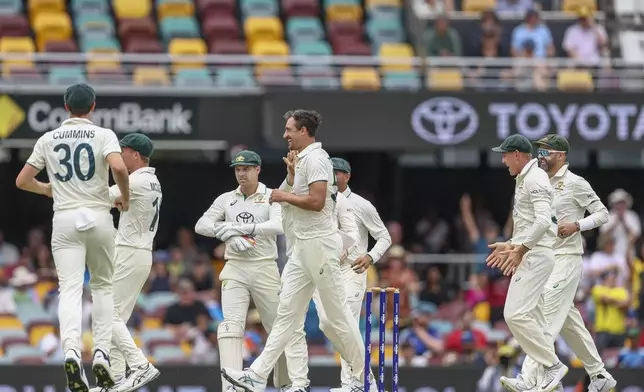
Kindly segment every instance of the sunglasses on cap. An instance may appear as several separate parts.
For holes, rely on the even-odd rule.
[[[547,157],[551,155],[549,154],[556,153],[564,153],[563,151],[559,151],[543,149],[541,149],[541,148],[537,150],[537,155],[541,157]]]

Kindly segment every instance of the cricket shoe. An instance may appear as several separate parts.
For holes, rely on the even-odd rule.
[[[616,386],[617,384],[616,380],[605,370],[600,373],[596,375],[591,377],[591,382],[588,391],[591,392],[611,392]]]
[[[64,367],[67,380],[67,386],[71,392],[89,392],[89,384],[82,366],[80,355],[74,350],[68,350],[65,356]]]
[[[311,390],[310,386],[302,387],[304,386],[290,386],[287,392],[311,392]]]
[[[222,377],[235,386],[243,389],[248,392],[263,392],[266,388],[267,380],[258,375],[249,368],[242,371],[240,371],[225,367],[221,369]]]
[[[532,388],[527,385],[520,373],[516,378],[502,377],[500,378],[500,382],[502,386],[506,391],[511,392],[523,392],[528,391]]]
[[[106,388],[100,387],[95,387],[90,389],[89,392],[118,392],[118,388],[125,382],[126,378],[124,377],[123,377],[115,381],[117,382],[115,384],[115,385],[111,387]]]
[[[555,390],[555,392],[563,392],[565,391],[562,383],[560,382]]]
[[[118,389],[118,392],[130,392],[138,389],[142,387],[160,376],[160,371],[151,364],[147,362],[147,364],[133,368],[131,373]]]
[[[533,392],[554,392],[558,387],[564,377],[568,371],[568,367],[559,361],[558,363],[550,367],[545,369],[544,377],[542,383],[538,386],[532,389]]]
[[[370,373],[369,387],[369,391],[372,392],[378,392],[378,385],[373,373]],[[351,392],[351,385],[347,384],[342,384],[342,386],[337,388],[334,388],[330,389],[330,392]],[[363,384],[363,388],[364,390],[364,386]]]
[[[96,378],[97,387],[106,388],[113,387],[116,383],[113,375],[111,371],[109,357],[102,350],[97,348],[94,352],[92,370]]]

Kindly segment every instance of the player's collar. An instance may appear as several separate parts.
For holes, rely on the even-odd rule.
[[[250,197],[251,197],[258,194],[264,194],[267,192],[267,188],[266,185],[260,182],[259,181],[258,186],[256,191],[254,194],[249,196]],[[235,191],[239,196],[244,196],[243,191],[242,193],[241,188],[239,185]]]
[[[321,149],[323,147],[322,146],[321,142],[315,142],[309,145],[299,153],[298,154],[298,158],[302,158],[312,151],[317,149]]]
[[[147,167],[142,167],[136,170],[129,175],[133,175],[136,174],[149,173],[154,174],[155,172],[155,168],[153,167],[145,166]]]
[[[563,177],[566,173],[570,164],[567,163],[563,165],[553,177],[553,178],[558,177]]]
[[[64,120],[62,123],[62,125],[66,125],[70,124],[81,123],[89,124],[93,125],[93,122],[88,119],[76,117],[75,117]]]
[[[339,193],[342,193],[347,199],[352,193],[352,192],[349,186],[347,186],[345,190],[345,191]]]
[[[537,158],[533,158],[524,166],[520,173],[518,177],[522,177],[526,175],[531,168],[537,163]]]

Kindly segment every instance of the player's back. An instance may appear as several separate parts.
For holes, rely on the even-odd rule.
[[[110,153],[120,153],[121,150],[116,136],[112,130],[96,126],[91,121],[81,118],[72,118],[63,122],[59,128],[46,133],[39,139],[34,148],[34,152],[28,163],[39,169],[46,167],[51,184],[54,202],[54,211],[73,209],[82,207],[111,209],[111,205],[108,192],[109,168],[106,158]]]

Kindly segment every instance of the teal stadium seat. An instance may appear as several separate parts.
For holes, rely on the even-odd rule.
[[[304,41],[302,42],[297,42],[291,46],[291,50],[294,55],[317,56],[332,56],[332,49],[329,43],[325,41]]]
[[[195,38],[200,37],[200,29],[197,20],[193,17],[166,17],[159,23],[160,27],[160,31],[162,38],[166,44],[174,38]]]
[[[154,350],[153,355],[157,364],[169,363],[167,362],[175,363],[179,361],[183,362],[187,360],[186,356],[179,346],[167,346],[163,345],[165,346],[160,346]]]
[[[0,0],[0,16],[7,15],[14,15],[22,13],[23,9],[23,4],[22,0]]]
[[[94,13],[87,14],[83,13],[75,17],[75,29],[80,37],[90,35],[94,36],[113,37],[115,32],[114,22],[110,15]]]
[[[361,4],[360,0],[325,0],[323,1],[324,9],[327,9],[329,6],[337,4],[342,5],[356,5],[361,6]]]
[[[215,78],[215,84],[219,87],[232,87],[251,88],[256,87],[256,83],[252,69],[244,68],[219,68]]]
[[[441,336],[451,332],[454,328],[453,324],[449,321],[445,320],[432,320],[434,321],[430,321],[429,325],[430,327],[435,329],[439,334]]]
[[[149,342],[156,341],[172,341],[177,340],[171,330],[165,329],[148,329],[141,332],[141,340],[144,345]]]
[[[330,89],[332,90],[340,88],[340,81],[331,66],[317,65],[315,66],[303,66],[298,68],[297,70],[302,88],[307,89]]]
[[[139,296],[139,305],[145,313],[150,314],[155,314],[158,310],[169,307],[169,306],[178,301],[178,297],[176,293],[170,292],[154,292],[145,296],[143,295]]]
[[[119,42],[113,37],[106,37],[98,35],[88,35],[80,37],[81,45],[81,52],[100,51],[108,52],[111,51],[116,51],[120,52],[121,50]]]
[[[29,339],[29,338],[26,332],[22,329],[8,329],[6,330],[0,330],[0,345],[2,345],[3,344],[5,340],[16,339]]]
[[[261,17],[278,16],[279,12],[279,6],[276,0],[241,0],[240,5],[241,13],[244,19],[251,17]]]
[[[307,17],[291,17],[286,22],[286,31],[288,40],[292,43],[307,41],[319,41],[324,39],[324,30],[319,18]]]
[[[73,11],[77,16],[89,14],[105,14],[109,13],[109,5],[107,0],[71,0],[71,7]]]
[[[79,66],[56,66],[51,68],[49,75],[49,83],[57,85],[70,85],[78,83],[85,83],[86,81],[83,68]]]
[[[26,303],[24,304],[20,304],[17,309],[16,315],[23,325],[27,327],[31,324],[35,322],[51,322],[52,320],[51,315],[46,312],[45,311],[40,304],[32,304]]]
[[[382,6],[371,7],[367,8],[367,13],[368,19],[383,19],[402,20],[402,10],[400,7]]]
[[[399,43],[405,41],[405,32],[401,20],[387,19],[371,19],[366,22],[367,34],[372,44],[378,47],[384,43]]]
[[[415,91],[420,89],[422,84],[420,79],[417,73],[413,71],[386,71],[383,76],[383,87],[388,90],[398,90]]]
[[[5,353],[6,357],[14,361],[26,357],[44,357],[43,352],[37,348],[32,346],[22,345],[11,345]]]
[[[178,70],[175,76],[175,85],[181,87],[209,87],[214,84],[213,80],[210,74],[206,68],[194,69],[185,68]]]

